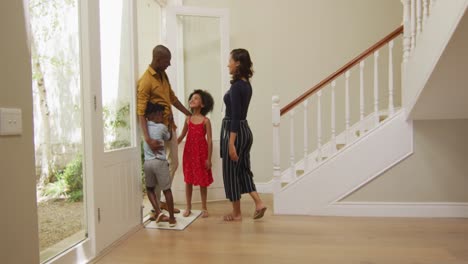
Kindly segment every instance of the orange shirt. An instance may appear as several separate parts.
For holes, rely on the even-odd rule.
[[[165,106],[164,117],[164,123],[167,127],[169,125],[169,121],[168,117],[172,115],[172,111],[171,106],[178,100],[173,91],[170,84],[166,73],[159,74],[153,69],[149,66],[138,82],[137,95],[137,114],[140,116],[144,116],[147,102],[156,103]],[[176,128],[174,121],[172,121],[173,129],[177,129]]]

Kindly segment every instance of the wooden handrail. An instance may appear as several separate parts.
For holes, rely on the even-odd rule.
[[[395,38],[399,35],[403,33],[403,26],[399,26],[398,28],[366,50],[335,72],[310,89],[287,105],[283,107],[280,111],[280,115],[283,115],[289,111],[297,105],[316,92],[321,89],[330,82],[336,78],[344,73],[355,65],[386,44]]]

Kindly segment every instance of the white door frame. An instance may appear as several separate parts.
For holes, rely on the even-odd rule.
[[[172,51],[172,66],[167,69],[167,73],[172,84],[172,88],[179,99],[182,103],[186,102],[184,83],[184,59],[181,55],[183,52],[183,28],[177,23],[177,16],[181,15],[207,17],[212,17],[219,18],[220,22],[219,32],[221,37],[220,50],[221,57],[220,58],[221,73],[222,73],[220,86],[222,90],[221,94],[224,95],[224,93],[229,87],[229,74],[226,69],[227,61],[229,57],[229,39],[230,35],[229,28],[229,9],[207,8],[184,6],[168,6],[166,12],[166,30],[165,28],[168,48]],[[183,123],[185,119],[178,111],[174,111],[178,127],[183,127]],[[175,34],[171,34],[171,32],[178,32]],[[222,98],[218,98],[222,101]]]
[[[167,73],[172,84],[172,88],[180,101],[186,103],[184,83],[183,33],[183,27],[178,22],[177,16],[182,15],[204,17],[211,17],[219,19],[219,30],[221,38],[220,47],[220,52],[221,82],[219,86],[221,90],[221,97],[214,99],[222,105],[223,94],[229,89],[229,74],[227,66],[230,51],[229,42],[230,37],[229,26],[229,9],[224,9],[204,8],[184,6],[176,5],[178,6],[166,6],[165,15],[166,22],[162,24],[167,26],[163,30],[163,39],[167,40],[165,43],[172,52],[172,66],[167,69]],[[225,200],[225,192],[222,183],[222,166],[218,155],[213,155],[213,171],[214,183],[210,188],[208,200]],[[185,184],[179,179],[183,179],[183,172],[180,168],[176,173],[172,188],[175,200],[180,201],[185,199]],[[185,117],[178,111],[174,111],[175,120],[179,128],[183,128]],[[216,153],[219,146],[218,133],[215,133],[213,139],[213,152]],[[179,144],[179,160],[182,160],[181,155],[183,152],[183,144]],[[195,195],[192,202],[197,202],[199,198]]]

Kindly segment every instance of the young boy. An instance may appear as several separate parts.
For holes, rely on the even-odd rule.
[[[143,143],[145,163],[144,164],[144,168],[146,183],[147,194],[153,208],[149,219],[158,223],[162,221],[165,222],[169,222],[169,227],[174,227],[176,224],[176,220],[174,216],[174,209],[173,196],[171,190],[171,183],[169,169],[169,165],[166,159],[166,155],[164,150],[161,150],[158,154],[153,152],[146,142]],[[164,106],[148,102],[145,112],[145,116],[147,120],[149,138],[157,140],[162,140],[166,141],[171,140],[172,136],[170,131],[172,131],[171,127],[166,127],[163,123]],[[157,197],[155,193],[155,188],[156,186],[160,187],[165,196],[168,209],[170,215],[169,218],[161,212]]]

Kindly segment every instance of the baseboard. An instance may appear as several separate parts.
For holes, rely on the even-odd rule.
[[[208,194],[207,201],[211,202],[216,201],[221,201],[226,199],[224,187],[217,187],[212,186],[208,187]],[[179,189],[181,188],[177,189],[172,190],[174,198],[175,203],[178,204],[185,204],[186,199],[185,194],[185,189]],[[198,186],[194,186],[193,188],[192,199],[192,203],[201,203],[201,199]]]
[[[103,250],[96,256],[87,262],[87,263],[91,264],[95,264],[105,256],[110,253],[110,252],[121,244],[131,236],[140,230],[144,228],[143,224],[139,224],[137,225],[131,229],[125,234]]]
[[[273,193],[273,182],[270,180],[269,182],[263,183],[255,183],[256,188],[258,193]]]
[[[322,209],[317,210],[317,212],[311,212],[311,214],[317,215],[340,216],[367,217],[408,217],[453,218],[468,218],[468,203],[443,202],[415,203],[410,202],[406,203],[378,202],[337,202]]]

